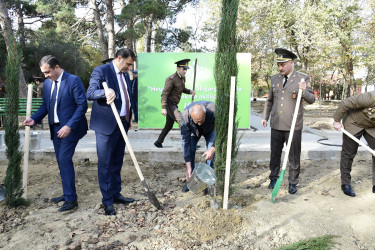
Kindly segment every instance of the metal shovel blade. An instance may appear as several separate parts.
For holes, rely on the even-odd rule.
[[[0,185],[0,201],[1,201],[5,199],[5,194],[4,196],[5,191],[3,187]]]
[[[159,210],[162,208],[157,198],[156,197],[155,193],[151,191],[150,190],[146,182],[145,181],[144,179],[142,182],[142,183],[144,187],[145,191],[150,202]]]

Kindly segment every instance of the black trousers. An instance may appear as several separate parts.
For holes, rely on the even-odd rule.
[[[173,128],[174,122],[177,122],[179,125],[180,127],[181,119],[181,113],[178,109],[177,105],[171,103],[167,103],[167,109],[166,122],[164,127],[162,131],[157,140],[159,143],[163,143],[165,138],[171,129]]]
[[[287,144],[290,132],[281,130],[271,129],[271,144],[270,167],[271,172],[269,176],[270,180],[277,180],[279,176],[281,160],[282,150],[284,146],[284,143]],[[299,180],[300,164],[301,142],[302,130],[295,130],[293,134],[292,144],[291,144],[288,161],[289,163],[289,173],[288,180],[290,184],[298,184]]]
[[[343,141],[342,148],[340,165],[341,181],[343,185],[351,184],[351,174],[353,160],[357,153],[358,149],[358,143],[357,143],[347,136],[348,135],[343,134]],[[371,149],[375,149],[375,138],[368,134],[365,129],[364,129],[353,136],[359,139],[363,136]],[[372,155],[372,182],[375,186],[375,157]]]

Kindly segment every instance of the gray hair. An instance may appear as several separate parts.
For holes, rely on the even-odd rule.
[[[198,110],[202,110],[206,115],[206,107],[204,105],[200,104],[197,104],[193,105],[193,106],[189,108],[189,113],[192,113],[197,111]]]

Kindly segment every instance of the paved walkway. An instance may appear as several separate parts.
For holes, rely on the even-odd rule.
[[[180,134],[179,130],[172,130],[168,135],[161,149],[157,148],[153,145],[161,130],[141,130],[130,130],[128,136],[138,161],[145,162],[167,162],[182,163],[183,159]],[[342,137],[341,132],[333,131],[316,130],[304,127],[302,137],[302,145],[301,160],[319,160],[323,159],[339,161],[340,157]],[[251,113],[251,129],[244,130],[240,130],[238,134],[241,138],[239,152],[236,160],[242,162],[249,161],[255,162],[269,161],[270,149],[270,127],[264,128],[260,126],[261,118],[257,113]],[[30,146],[30,160],[55,160],[53,145],[49,137],[49,130],[36,130],[31,133],[40,133],[40,146],[36,139],[31,139]],[[84,161],[97,162],[95,134],[91,129],[86,136],[79,141],[74,158],[75,161]],[[5,151],[5,147],[2,134],[0,137],[0,162],[6,161]],[[357,156],[363,159],[371,159],[371,154],[367,152],[364,148],[360,148]],[[202,147],[198,150],[204,152],[205,144],[204,137],[198,142]],[[21,145],[23,145],[23,136],[21,136]],[[131,158],[128,154],[125,157]],[[37,134],[31,137],[37,137]],[[20,134],[24,134],[23,130]]]

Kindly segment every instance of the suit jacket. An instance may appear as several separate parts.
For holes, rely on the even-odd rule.
[[[357,95],[347,98],[341,102],[339,106],[334,115],[334,121],[339,122],[343,119],[343,124],[345,129],[353,135],[359,132],[364,129],[373,137],[375,138],[375,91],[372,91]]]
[[[62,77],[58,94],[58,99],[56,100],[57,106],[57,114],[61,125],[71,127],[71,133],[65,138],[68,140],[73,141],[81,139],[86,134],[88,129],[87,122],[85,115],[88,107],[83,84],[80,78],[64,71]],[[43,85],[43,103],[37,111],[31,117],[37,124],[48,114],[50,105],[51,90],[53,82],[46,78]],[[51,138],[52,140],[54,134],[50,125]]]
[[[110,106],[106,103],[106,99],[104,89],[102,83],[106,82],[109,88],[113,89],[116,95],[114,103],[119,113],[120,113],[122,104],[121,95],[116,74],[113,63],[113,62],[96,67],[92,73],[89,86],[86,95],[88,100],[93,100],[90,124],[90,128],[96,132],[106,135],[112,134],[115,129],[117,125],[116,119]],[[128,81],[123,82],[127,85],[127,89],[129,98],[129,102],[131,103],[131,87]],[[130,108],[130,118],[132,116]]]
[[[309,86],[310,81],[309,76],[294,70],[290,76],[284,88],[283,86],[284,77],[279,73],[275,75],[271,78],[271,88],[269,92],[268,97],[266,101],[263,113],[263,119],[268,120],[271,114],[271,120],[270,124],[271,128],[278,130],[288,131],[290,130],[295,108],[299,87],[299,83],[303,77]],[[307,86],[306,90],[303,92],[301,102],[299,109],[295,127],[295,130],[302,130],[303,126],[303,100],[310,104],[315,103],[315,96],[311,88]],[[295,98],[292,96],[295,95]]]

